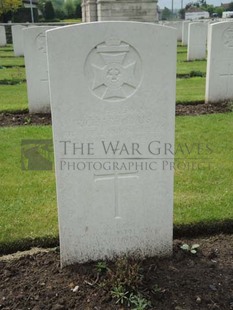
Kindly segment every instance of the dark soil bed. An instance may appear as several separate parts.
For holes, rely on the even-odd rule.
[[[112,309],[136,309],[179,310],[195,310],[200,309],[204,310],[213,309],[225,310],[233,309],[233,235],[219,235],[206,238],[174,240],[174,255],[170,258],[150,258],[142,261],[132,260],[121,260],[99,264],[97,269],[97,263],[80,264],[60,269],[59,264],[59,253],[55,249],[45,253],[32,253],[16,259],[0,259],[0,309],[11,309],[24,310],[28,309],[39,310],[78,309],[82,310],[89,309],[103,310]],[[131,304],[131,308],[127,306],[128,299],[130,292],[151,302],[150,308],[138,308]],[[113,297],[112,291],[121,283],[129,293],[125,293],[124,303],[116,303],[117,299]],[[200,245],[200,250],[195,254],[181,250],[179,246],[185,243]]]
[[[29,114],[28,112],[10,113],[6,112],[0,114],[0,126],[8,126],[31,125],[47,125],[51,124],[51,114]],[[218,113],[223,113],[230,112],[232,109],[230,105],[226,102],[215,104],[195,103],[190,104],[176,104],[176,115],[198,115]]]

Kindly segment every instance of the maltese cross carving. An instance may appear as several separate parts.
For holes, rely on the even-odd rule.
[[[141,69],[140,58],[135,49],[128,44],[115,39],[111,39],[102,44],[98,45],[93,52],[94,53],[93,58],[90,63],[92,74],[91,90],[95,93],[96,96],[104,100],[115,101],[122,100],[132,95],[137,89],[139,85],[141,77]]]

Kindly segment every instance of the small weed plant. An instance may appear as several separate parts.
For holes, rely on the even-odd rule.
[[[129,299],[129,302],[131,306],[131,309],[136,310],[145,310],[151,307],[151,303],[140,294],[138,295],[131,295]]]
[[[118,285],[120,286],[115,287],[111,290],[111,294],[114,299],[116,299],[116,304],[120,303],[121,304],[128,303],[129,301],[128,295],[129,293],[130,292],[126,291],[122,285]]]
[[[184,245],[180,246],[181,249],[185,251],[189,252],[193,254],[196,254],[200,246],[199,244],[187,245],[189,244],[182,244]]]
[[[105,261],[101,261],[96,264],[96,269],[99,274],[105,273],[107,270],[108,269],[107,264]]]
[[[96,269],[99,275],[104,274],[104,279],[99,285],[106,290],[110,292],[111,296],[117,304],[125,305],[131,309],[138,310],[144,310],[149,308],[151,304],[148,300],[138,293],[138,288],[142,282],[141,267],[140,263],[137,261],[124,257],[124,258],[117,259],[115,263],[107,266],[106,262],[100,262],[96,264]]]

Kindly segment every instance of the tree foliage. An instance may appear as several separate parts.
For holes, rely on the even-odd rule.
[[[82,12],[81,5],[80,1],[78,1],[76,2],[75,17],[78,18],[82,18]]]
[[[53,20],[55,17],[55,13],[53,5],[51,1],[47,1],[45,2],[44,11],[44,16],[46,20]]]
[[[65,4],[64,5],[64,9],[67,16],[67,18],[74,18],[75,14],[75,5],[73,0],[66,0]]]
[[[15,11],[20,7],[22,6],[22,0],[0,0],[0,15],[4,14],[10,11],[14,12]]]
[[[185,19],[185,9],[180,9],[179,11],[179,15],[180,19]]]
[[[166,7],[165,7],[162,12],[162,20],[168,20],[172,18],[172,14],[171,10],[170,10]]]

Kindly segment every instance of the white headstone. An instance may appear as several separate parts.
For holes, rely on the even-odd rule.
[[[208,44],[207,72],[206,81],[206,102],[216,102],[226,100],[233,100],[233,22],[221,22],[215,24],[209,25]]]
[[[183,21],[182,26],[182,45],[187,45],[188,43],[188,27],[190,22],[188,21]]]
[[[5,26],[0,26],[0,46],[6,46],[7,43],[6,38]]]
[[[182,28],[183,22],[179,21],[175,22],[169,22],[165,23],[165,26],[167,26],[175,28],[177,31],[177,39],[178,41],[182,41]]]
[[[173,172],[169,165],[173,158],[172,152],[165,151],[166,144],[173,145],[174,137],[176,60],[176,33],[174,29],[149,23],[125,22],[99,22],[65,27],[47,32],[49,73],[56,167],[56,175],[59,215],[61,257],[62,265],[114,257],[125,254],[141,256],[163,255],[170,254],[172,250]]]
[[[26,71],[29,108],[29,113],[46,113],[50,112],[50,99],[48,77],[47,55],[47,51],[45,33],[46,30],[52,29],[55,27],[43,26],[38,27],[30,27],[23,30],[24,36],[24,50]]]
[[[207,34],[208,24],[206,23],[199,23],[195,22],[197,23],[191,23],[189,24],[188,37],[188,47],[187,60],[197,60],[204,59],[206,58],[207,38]]]
[[[12,31],[12,37],[14,53],[15,56],[24,56],[24,46],[23,33],[23,29],[27,27],[26,26],[20,25],[14,25],[11,27]]]

